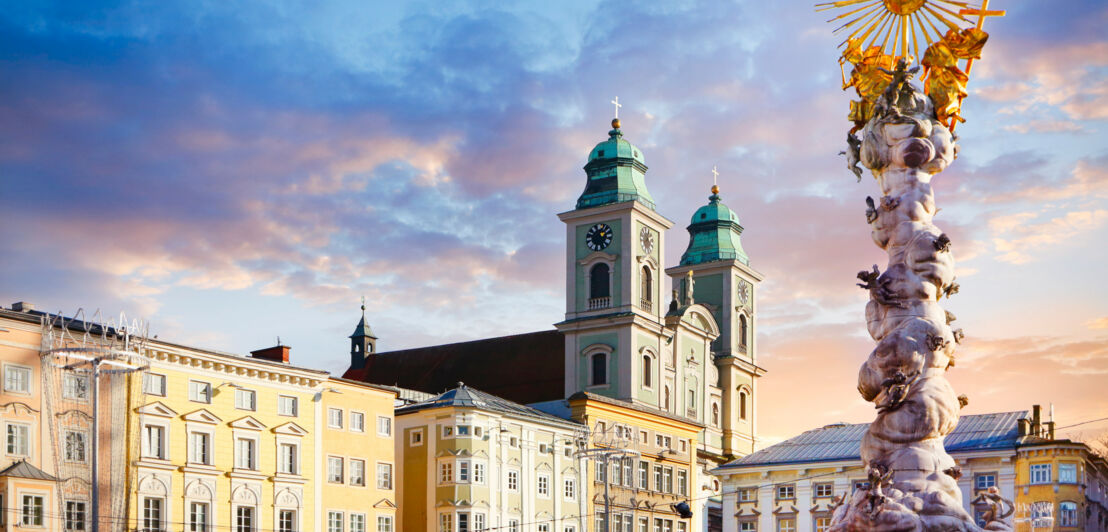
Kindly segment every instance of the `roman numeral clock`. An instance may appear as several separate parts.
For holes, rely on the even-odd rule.
[[[611,243],[613,236],[613,232],[608,224],[599,223],[592,226],[588,231],[585,237],[586,244],[590,250],[599,251],[608,247]]]

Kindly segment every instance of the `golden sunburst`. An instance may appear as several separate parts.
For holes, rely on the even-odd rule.
[[[818,12],[845,7],[851,9],[827,21],[832,22],[848,19],[833,32],[849,32],[840,47],[855,38],[862,43],[862,50],[878,45],[882,52],[896,58],[910,56],[919,59],[920,55],[920,42],[925,43],[923,48],[940,39],[950,30],[959,31],[976,25],[976,21],[968,20],[967,15],[981,15],[984,11],[982,6],[969,2],[953,0],[842,0],[815,5]]]

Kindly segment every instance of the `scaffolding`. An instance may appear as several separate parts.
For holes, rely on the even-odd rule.
[[[41,347],[43,418],[49,437],[48,449],[59,484],[56,515],[64,522],[64,529],[77,528],[82,522],[93,532],[123,532],[134,527],[128,526],[128,489],[135,482],[128,464],[137,455],[141,421],[129,415],[140,404],[143,372],[150,366],[146,351],[148,325],[140,320],[128,321],[123,313],[116,319],[105,320],[99,311],[87,318],[83,310],[79,310],[71,317],[47,314],[42,319]]]

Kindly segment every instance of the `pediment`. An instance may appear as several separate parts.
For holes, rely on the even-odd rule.
[[[207,424],[211,424],[213,425],[222,422],[222,419],[218,417],[206,409],[201,409],[184,415],[183,417],[185,421]]]
[[[260,431],[266,429],[265,425],[251,416],[245,416],[245,417],[235,420],[230,423],[230,426],[234,428],[246,430]]]
[[[395,503],[386,498],[387,499],[382,499],[373,505],[374,508],[383,509],[396,509],[397,507]]]
[[[272,433],[301,437],[309,435],[307,431],[295,423],[291,421],[273,428]]]
[[[553,470],[548,463],[544,462],[543,462],[539,464],[539,465],[535,467],[535,471],[552,472]]]
[[[488,458],[488,456],[487,452],[481,449],[480,449],[470,455],[476,458]]]
[[[577,475],[577,469],[574,467],[565,467],[561,472],[562,475],[570,476],[574,476]]]
[[[159,401],[145,405],[136,408],[136,412],[140,414],[166,418],[172,418],[178,416],[177,412],[167,406],[163,403]]]
[[[513,457],[506,461],[508,465],[517,466],[521,466],[522,462],[516,457]]]
[[[582,266],[587,266],[595,262],[603,262],[614,263],[619,256],[616,254],[612,254],[601,251],[594,251],[578,261]]]
[[[436,455],[437,458],[446,457],[453,457],[460,456],[463,451],[459,450],[451,449],[446,449],[439,451]]]

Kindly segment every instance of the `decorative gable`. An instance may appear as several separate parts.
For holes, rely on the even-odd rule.
[[[214,425],[222,422],[222,419],[218,417],[206,409],[201,409],[187,414],[186,413],[183,417],[185,421]]]
[[[537,471],[550,472],[554,471],[553,470],[548,463],[544,462],[543,462],[536,466],[535,469]]]
[[[292,421],[270,429],[276,434],[280,434],[301,437],[309,435],[307,431]]]
[[[247,416],[231,422],[230,426],[238,429],[258,431],[264,430],[266,426],[251,416]]]
[[[393,502],[386,498],[379,501],[373,505],[374,508],[381,509],[396,509],[397,507]]]
[[[137,408],[136,412],[140,414],[166,418],[172,418],[178,416],[177,412],[167,406],[161,402],[155,402],[150,404],[144,405]]]

